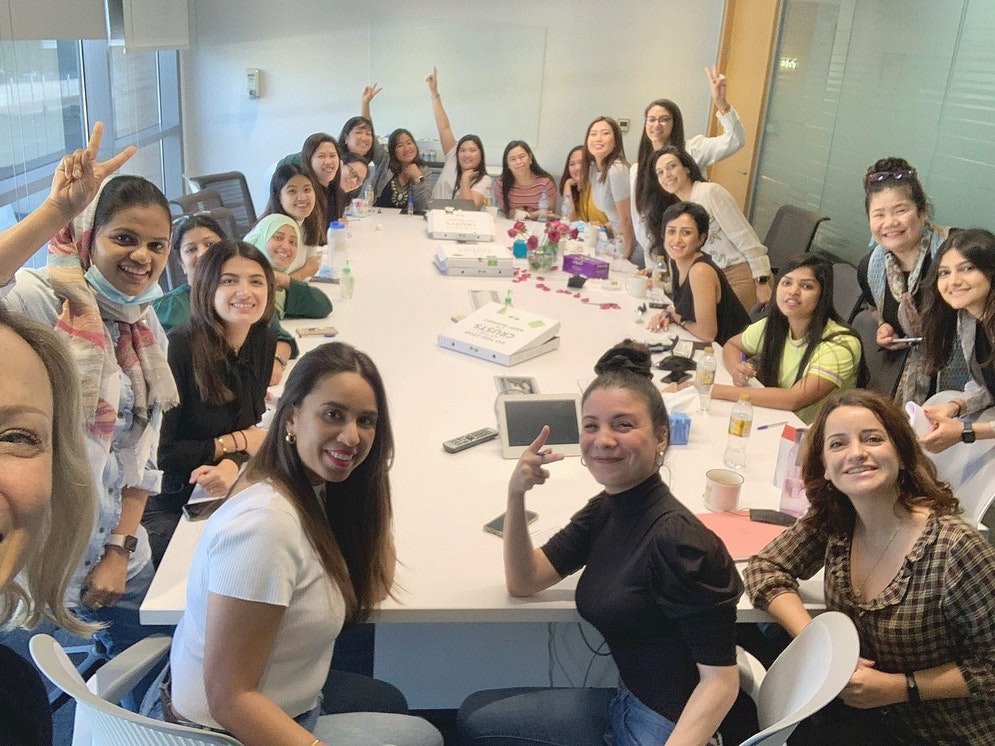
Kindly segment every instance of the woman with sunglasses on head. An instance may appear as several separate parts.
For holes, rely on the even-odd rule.
[[[164,473],[162,491],[150,499],[142,522],[149,533],[154,562],[158,567],[184,507],[196,487],[215,497],[223,496],[234,482],[241,465],[257,452],[265,433],[256,426],[265,411],[265,400],[276,353],[276,336],[268,326],[275,309],[273,271],[264,255],[249,243],[223,240],[215,245],[199,260],[189,322],[169,332],[168,360],[180,395],[180,404],[164,416],[159,447],[159,463]]]
[[[96,496],[86,452],[80,402],[80,385],[72,359],[49,325],[10,312],[0,303],[0,397],[0,627],[32,629],[45,619],[79,636],[92,636],[95,628],[78,620],[65,606],[65,594],[90,538],[82,526],[91,526],[96,516]],[[52,714],[45,687],[35,667],[7,645],[0,645],[0,744],[52,744]],[[0,245],[17,238],[16,226],[0,235]]]
[[[586,134],[584,156],[588,172],[587,176],[594,206],[606,214],[613,234],[622,238],[622,258],[641,266],[645,263],[641,250],[637,251],[632,227],[630,210],[631,194],[627,174],[629,165],[625,155],[620,127],[613,118],[602,116],[594,120],[589,126]]]
[[[210,247],[225,240],[224,231],[214,219],[202,213],[183,217],[174,221],[171,241],[173,252],[179,257],[188,282],[175,288],[151,303],[166,333],[190,321],[192,288],[195,281],[195,270],[200,259]],[[269,326],[278,338],[269,386],[279,384],[289,360],[297,357],[299,350],[293,335],[283,328],[277,315],[273,313]]]
[[[619,672],[618,689],[574,688],[482,691],[472,695],[459,707],[458,722],[463,743],[495,744],[504,743],[573,746],[608,743],[624,746],[651,744],[715,744],[713,737],[738,694],[735,618],[742,585],[726,548],[670,491],[659,475],[669,443],[669,419],[661,394],[653,382],[650,354],[644,346],[626,340],[605,353],[595,367],[597,377],[582,394],[581,460],[603,489],[540,548],[534,548],[526,521],[525,493],[552,478],[548,466],[564,458],[545,445],[551,429],[546,425],[522,455],[509,481],[504,536],[504,566],[508,592],[515,597],[533,596],[581,569],[575,592],[577,611],[603,635]]]
[[[420,155],[417,144],[409,130],[400,128],[393,131],[388,139],[389,166],[392,177],[376,202],[375,206],[407,209],[410,201],[414,212],[423,213],[427,208],[431,190],[430,182],[426,178],[427,165]]]
[[[716,67],[705,68],[717,117],[723,131],[721,135],[710,137],[695,135],[689,138],[685,137],[683,114],[677,104],[668,99],[658,99],[651,102],[644,111],[644,129],[641,137],[636,162],[630,167],[631,213],[636,240],[646,249],[652,241],[652,235],[645,221],[645,214],[648,198],[641,190],[648,185],[640,179],[641,170],[645,167],[652,171],[653,167],[645,165],[655,152],[668,145],[687,151],[704,174],[709,166],[738,152],[745,144],[746,134],[736,111],[727,101],[727,81],[725,75],[718,72]]]
[[[235,484],[232,496],[209,518],[194,554],[188,581],[186,609],[172,639],[169,679],[161,686],[165,719],[201,728],[227,731],[247,746],[278,744],[370,746],[391,743],[400,746],[442,746],[442,736],[424,720],[404,715],[366,712],[319,717],[322,691],[336,639],[344,624],[362,621],[393,589],[396,558],[391,530],[392,514],[389,472],[394,445],[384,383],[370,357],[346,344],[327,343],[303,355],[290,374],[264,441]]]
[[[872,310],[878,323],[876,342],[891,356],[904,356],[905,362],[894,396],[899,405],[911,401],[922,403],[933,393],[934,383],[927,372],[922,351],[917,342],[895,341],[922,338],[924,331],[922,312],[924,296],[924,281],[940,245],[948,236],[950,228],[932,225],[928,199],[915,169],[905,159],[889,157],[877,161],[868,168],[864,178],[865,206],[871,234],[871,251],[858,264],[858,281],[862,289],[862,299]]]
[[[926,290],[923,315],[930,322],[924,325],[922,346],[927,374],[934,375],[946,366],[958,348],[968,364],[970,376],[962,395],[949,402],[924,407],[924,412],[935,428],[920,438],[920,442],[928,451],[939,452],[959,442],[971,443],[979,439],[995,439],[995,428],[992,421],[995,415],[995,265],[995,235],[983,228],[955,232],[939,247],[924,283]]]
[[[961,509],[947,484],[939,480],[934,463],[924,454],[904,412],[890,400],[864,389],[837,393],[823,404],[807,433],[802,473],[810,508],[803,517],[751,559],[743,577],[754,606],[765,610],[794,637],[812,620],[798,593],[798,579],[807,579],[824,569],[825,607],[847,614],[858,630],[861,654],[856,670],[837,701],[798,727],[791,743],[834,746],[844,739],[856,744],[995,744],[995,583],[995,549],[957,516]]]
[[[749,316],[721,271],[701,249],[708,238],[709,216],[701,206],[691,202],[679,202],[666,209],[661,218],[661,240],[668,255],[673,286],[672,294],[673,306],[651,318],[648,328],[653,331],[667,330],[671,323],[677,324],[700,339],[725,344],[729,338],[742,332],[750,323]]]
[[[288,274],[293,278],[304,281],[315,275],[320,267],[327,240],[326,232],[327,226],[319,200],[320,187],[304,171],[302,167],[294,164],[278,166],[271,179],[268,202],[262,216],[279,213],[292,217],[300,227],[302,246],[297,259]]]
[[[647,167],[641,175],[643,182],[642,192],[647,198],[645,210],[647,225],[659,225],[660,217],[669,206],[679,201],[689,201],[701,205],[710,217],[709,241],[701,248],[722,270],[743,306],[748,310],[760,303],[765,304],[771,297],[770,277],[771,271],[767,250],[742,212],[732,195],[721,185],[706,181],[698,165],[689,154],[671,145],[658,150],[646,163]],[[651,254],[660,253],[659,235],[653,234],[647,247]]]
[[[433,111],[445,162],[432,193],[432,198],[444,200],[460,199],[471,200],[480,208],[492,198],[492,178],[487,174],[483,144],[479,137],[473,134],[464,135],[457,142],[438,90],[438,69],[433,67],[433,72],[426,79],[432,97]]]
[[[833,273],[829,261],[815,254],[802,254],[793,258],[782,268],[774,293],[774,303],[769,303],[764,317],[730,339],[722,348],[725,364],[732,377],[733,385],[715,384],[712,393],[714,399],[737,401],[742,393],[749,393],[754,405],[792,411],[805,422],[811,422],[821,400],[837,389],[848,389],[857,386],[862,367],[862,351],[859,337],[845,325],[833,307]],[[763,386],[755,387],[748,382],[755,377]],[[757,357],[756,363],[747,360]]]
[[[551,207],[555,205],[556,185],[551,175],[539,166],[529,145],[522,140],[515,140],[508,143],[503,154],[501,176],[494,183],[494,199],[499,208],[508,219],[514,219],[517,212],[522,211],[531,219],[536,219],[539,215],[539,203],[544,192]]]
[[[300,227],[293,218],[282,214],[271,214],[260,219],[244,239],[262,252],[269,261],[274,271],[276,290],[275,297],[277,318],[324,318],[332,312],[332,303],[322,290],[292,277],[290,273],[297,266],[301,240]]]
[[[561,213],[563,213],[562,205],[569,196],[573,206],[571,214],[561,214],[564,221],[574,221],[578,220],[588,223],[592,222],[598,225],[608,225],[609,221],[606,214],[594,206],[585,161],[585,153],[586,149],[584,145],[578,145],[569,152],[560,181]]]
[[[86,448],[100,511],[94,524],[79,527],[90,534],[87,549],[66,593],[67,602],[82,619],[109,625],[95,634],[104,655],[112,657],[134,642],[158,631],[140,624],[138,610],[154,574],[147,535],[140,523],[148,495],[158,493],[162,479],[155,458],[162,415],[178,403],[178,394],[165,356],[166,337],[149,303],[163,294],[157,283],[168,259],[171,219],[168,201],[156,186],[142,177],[123,175],[106,178],[135,152],[133,146],[105,163],[96,163],[103,128],[98,122],[86,148],[65,156],[58,166],[49,198],[17,226],[17,240],[4,242],[0,263],[3,301],[9,309],[49,324],[67,345],[80,378],[82,412],[86,428]],[[34,251],[44,233],[50,234],[48,265],[42,270],[18,269]]]

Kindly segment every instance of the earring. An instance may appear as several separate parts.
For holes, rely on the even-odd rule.
[[[587,463],[583,456],[580,460],[582,466],[587,466]]]
[[[663,467],[665,460],[665,452],[658,452],[655,461],[657,467]]]
[[[296,435],[291,432],[287,432],[284,439],[287,443],[291,445],[295,445],[297,441]]]

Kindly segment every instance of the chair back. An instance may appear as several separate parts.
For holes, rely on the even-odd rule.
[[[839,612],[825,612],[818,615],[789,645],[775,661],[763,677],[756,702],[760,732],[743,742],[741,746],[783,746],[799,722],[823,708],[840,693],[855,671],[859,654],[859,642],[856,629],[848,617]]]
[[[877,322],[871,310],[865,309],[858,312],[853,319],[852,326],[860,338],[869,376],[866,388],[889,398],[893,397],[905,365],[907,350],[890,351],[880,347],[876,342]]]
[[[857,270],[853,265],[843,262],[834,262],[832,266],[833,274],[833,301],[835,309],[846,323],[850,323],[853,317],[862,293],[857,277]]]
[[[793,205],[782,205],[777,211],[764,240],[773,273],[777,273],[789,258],[800,253],[805,253],[809,251],[819,224],[831,218]]]
[[[240,746],[240,742],[228,736],[151,719],[128,711],[113,703],[122,697],[143,678],[169,647],[170,638],[158,636],[142,640],[129,648],[105,666],[85,684],[59,642],[49,635],[39,634],[30,639],[30,650],[33,660],[45,676],[57,687],[71,696],[76,702],[76,717],[73,745],[91,744],[105,746]]]
[[[229,238],[240,239],[244,237],[256,222],[257,218],[252,199],[244,174],[237,171],[228,172],[198,176],[186,176],[187,180],[198,190],[210,189],[217,192],[220,196],[223,206],[231,210],[234,215],[238,231]]]

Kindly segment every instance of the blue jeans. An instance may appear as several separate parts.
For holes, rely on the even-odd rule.
[[[605,742],[616,746],[640,746],[665,743],[675,728],[675,723],[645,705],[620,682],[618,689],[610,705],[611,737],[606,736]]]

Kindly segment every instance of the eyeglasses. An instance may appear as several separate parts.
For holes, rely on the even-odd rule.
[[[871,173],[866,176],[864,180],[864,186],[868,187],[873,184],[888,180],[894,180],[899,181],[905,179],[915,179],[917,175],[916,169],[898,169],[893,171],[884,171]]]
[[[359,182],[363,181],[358,172],[352,165],[346,163],[345,167],[348,172],[351,178]]]
[[[649,125],[661,124],[662,125],[671,124],[674,119],[670,116],[663,116],[659,117],[647,116],[645,119],[645,123]]]

